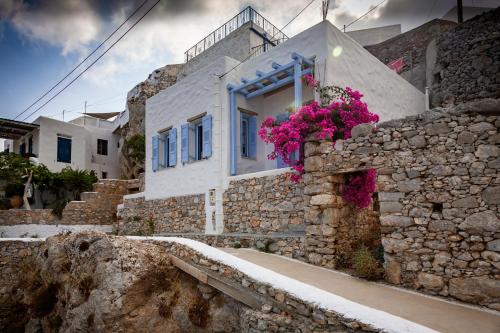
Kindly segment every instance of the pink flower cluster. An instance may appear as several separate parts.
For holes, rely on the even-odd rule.
[[[374,123],[379,121],[379,117],[375,114],[369,112],[367,104],[361,101],[363,95],[359,92],[347,87],[343,90],[344,95],[328,105],[320,105],[316,100],[291,113],[288,120],[280,122],[270,116],[262,124],[258,133],[264,142],[274,145],[274,151],[268,155],[268,159],[275,159],[279,156],[285,163],[291,166],[297,172],[290,177],[298,183],[304,171],[302,154],[297,160],[292,159],[298,150],[300,152],[305,140],[309,135],[314,134],[317,139],[324,139],[331,140],[334,144],[336,139],[341,138],[346,139],[351,137],[351,131],[354,126],[363,123]],[[308,74],[303,77],[306,84],[320,91],[319,82],[315,80],[313,76]]]
[[[347,180],[345,185],[343,186],[342,197],[345,202],[352,204],[361,209],[367,208],[371,204],[373,192],[376,190],[376,186],[377,172],[373,169],[369,170],[355,173],[349,176]]]

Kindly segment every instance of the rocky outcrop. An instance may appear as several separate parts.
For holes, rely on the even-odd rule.
[[[129,179],[133,179],[138,178],[139,174],[144,171],[144,164],[136,161],[129,156],[127,140],[135,134],[145,134],[145,106],[146,100],[156,94],[160,91],[169,87],[177,82],[177,76],[185,64],[171,64],[158,69],[149,75],[148,79],[136,85],[127,95],[127,107],[129,120],[127,124],[121,128],[122,145],[119,158],[122,178]]]
[[[40,242],[0,241],[0,328],[1,332],[160,332],[236,332],[240,330],[240,312],[242,305],[192,278],[172,265],[164,247],[97,233],[84,233],[56,236]]]

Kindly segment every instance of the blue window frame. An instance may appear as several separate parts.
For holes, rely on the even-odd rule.
[[[212,155],[212,115],[205,115],[203,117],[181,125],[181,162],[184,164],[194,161],[204,160]]]
[[[240,123],[240,136],[241,156],[247,158],[256,158],[256,152],[257,120],[256,116],[241,112]]]
[[[57,139],[57,161],[60,162],[67,163],[71,163],[71,150],[72,142],[71,138],[59,137]]]

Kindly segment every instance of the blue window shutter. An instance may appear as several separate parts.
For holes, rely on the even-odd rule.
[[[211,115],[207,115],[202,118],[203,143],[202,156],[204,158],[210,157],[212,154],[212,117]]]
[[[188,163],[189,159],[189,124],[186,123],[181,125],[181,161],[183,164]]]
[[[256,143],[257,127],[257,117],[255,116],[249,116],[248,119],[248,157],[251,158],[256,158],[256,147],[257,141]]]
[[[68,138],[58,137],[57,146],[57,160],[58,162],[71,163],[71,150],[72,140]]]
[[[160,136],[156,135],[152,137],[152,169],[153,171],[157,171],[159,167],[159,137]]]
[[[176,154],[177,142],[177,130],[178,129],[174,128],[169,132],[169,161],[168,166],[175,166],[176,164],[176,160],[177,152]]]

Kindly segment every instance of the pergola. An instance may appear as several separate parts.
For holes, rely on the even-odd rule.
[[[237,111],[236,94],[239,94],[248,99],[267,93],[284,86],[293,83],[294,87],[294,104],[296,109],[302,105],[302,76],[313,72],[314,66],[314,58],[307,58],[293,52],[291,56],[293,61],[284,65],[273,62],[272,65],[273,70],[267,73],[256,71],[256,78],[250,80],[245,78],[241,78],[241,85],[228,84],[227,88],[230,96],[230,140],[231,152],[230,169],[231,175],[236,175],[237,171]]]
[[[8,119],[0,118],[0,138],[16,140],[22,137],[36,129],[39,128],[39,124],[35,124],[18,121]]]

